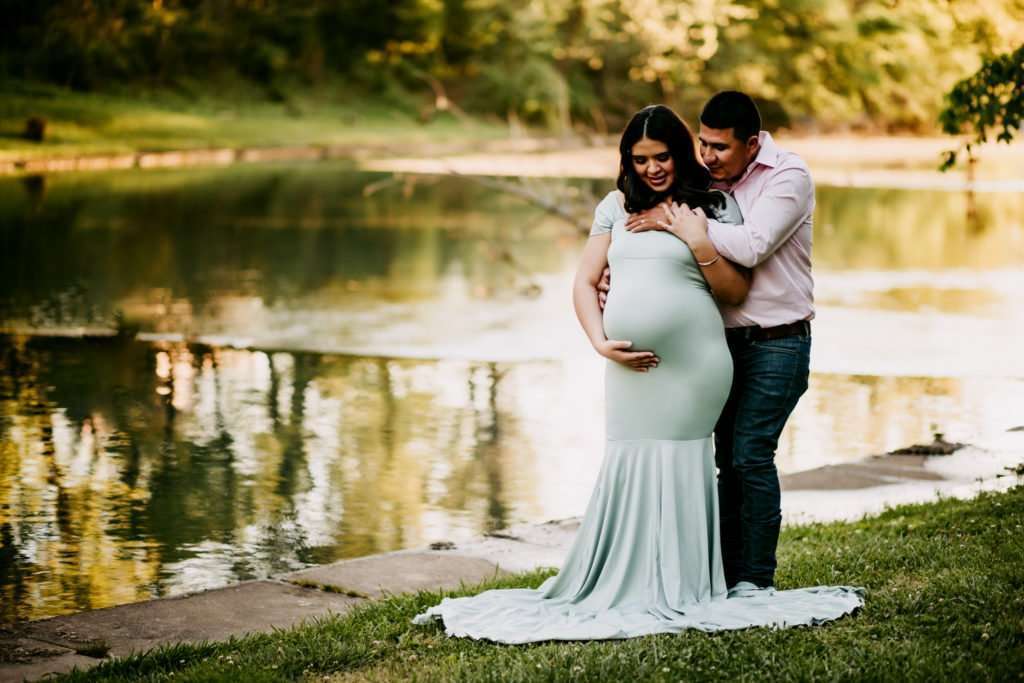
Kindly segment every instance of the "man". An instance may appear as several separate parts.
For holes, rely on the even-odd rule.
[[[814,186],[805,163],[800,158],[777,147],[769,133],[761,130],[761,117],[752,99],[739,91],[723,91],[710,98],[701,113],[699,135],[701,156],[713,179],[713,187],[733,193],[743,213],[743,225],[722,224],[705,218],[699,210],[684,219],[705,224],[710,241],[723,257],[755,271],[747,298],[739,306],[720,305],[735,372],[730,395],[715,430],[723,559],[727,583],[733,591],[773,586],[776,563],[776,549],[781,522],[780,489],[774,458],[781,430],[807,387],[811,341],[809,321],[814,317],[811,257]],[[636,230],[642,215],[627,221],[627,228]],[[664,218],[655,207],[653,218]]]

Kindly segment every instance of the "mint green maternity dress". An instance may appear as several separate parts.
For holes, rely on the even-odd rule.
[[[634,350],[654,350],[660,358],[659,367],[641,374],[609,360],[606,367],[606,449],[599,476],[578,532],[560,572],[535,589],[490,590],[471,597],[448,598],[413,619],[418,625],[441,618],[448,634],[513,644],[550,640],[583,640],[624,638],[693,628],[708,631],[763,626],[781,627],[825,622],[849,613],[863,604],[861,589],[842,586],[776,591],[772,589],[742,591],[728,597],[720,550],[716,475],[711,434],[731,387],[732,367],[721,316],[689,248],[673,235],[660,231],[627,233],[621,193],[611,192],[597,207],[592,235],[612,231],[608,257],[613,283],[603,315],[607,338],[632,341]],[[741,222],[735,201],[727,194],[728,206],[715,217],[728,222]]]

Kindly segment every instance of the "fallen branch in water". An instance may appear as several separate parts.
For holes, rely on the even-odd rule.
[[[481,176],[465,175],[454,169],[449,169],[448,174],[462,178],[483,186],[516,196],[567,222],[576,230],[585,234],[589,232],[593,208],[598,200],[588,191],[578,190],[577,196],[560,195],[538,189],[537,184],[547,188],[551,187],[550,181],[543,184],[536,180],[520,179],[516,182],[500,178]]]
[[[516,181],[484,176],[465,175],[450,167],[445,175],[455,176],[482,186],[518,197],[561,219],[579,233],[588,234],[590,229],[590,217],[597,200],[590,191],[576,187],[520,178]],[[528,268],[521,264],[508,248],[500,245],[491,245],[495,248],[491,255],[494,260],[504,262],[528,282],[518,290],[523,296],[534,297],[541,295],[542,289],[533,277]],[[416,183],[415,177],[399,173],[394,173],[389,177],[370,183],[362,189],[364,198],[403,182],[406,196],[410,195],[410,187]],[[559,187],[565,191],[560,193],[552,190]]]

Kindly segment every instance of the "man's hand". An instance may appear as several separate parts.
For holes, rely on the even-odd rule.
[[[651,369],[656,368],[661,360],[651,351],[628,351],[632,346],[632,341],[606,340],[596,347],[599,354],[628,368],[640,372],[647,372]]]
[[[698,207],[693,211],[685,204],[671,205],[668,211],[670,215],[669,220],[658,220],[660,228],[669,231],[692,248],[705,243],[709,240],[708,235],[708,223],[707,218],[702,208]]]
[[[629,214],[625,223],[625,230],[636,233],[652,230],[666,230],[659,221],[671,221],[672,216],[671,211],[672,204],[669,202],[662,202],[662,203],[650,209],[634,214]]]
[[[606,266],[602,272],[602,276],[597,285],[599,306],[602,312],[605,307],[608,294],[610,290],[610,269]]]

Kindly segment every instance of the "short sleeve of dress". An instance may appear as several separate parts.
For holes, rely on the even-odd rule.
[[[714,208],[711,218],[721,223],[738,224],[743,224],[743,216],[737,201],[732,194],[719,190],[710,190],[720,195],[724,198],[725,202],[724,206]]]
[[[595,209],[594,220],[589,235],[592,236],[610,233],[623,210],[620,203],[618,191],[612,191],[601,200]]]

